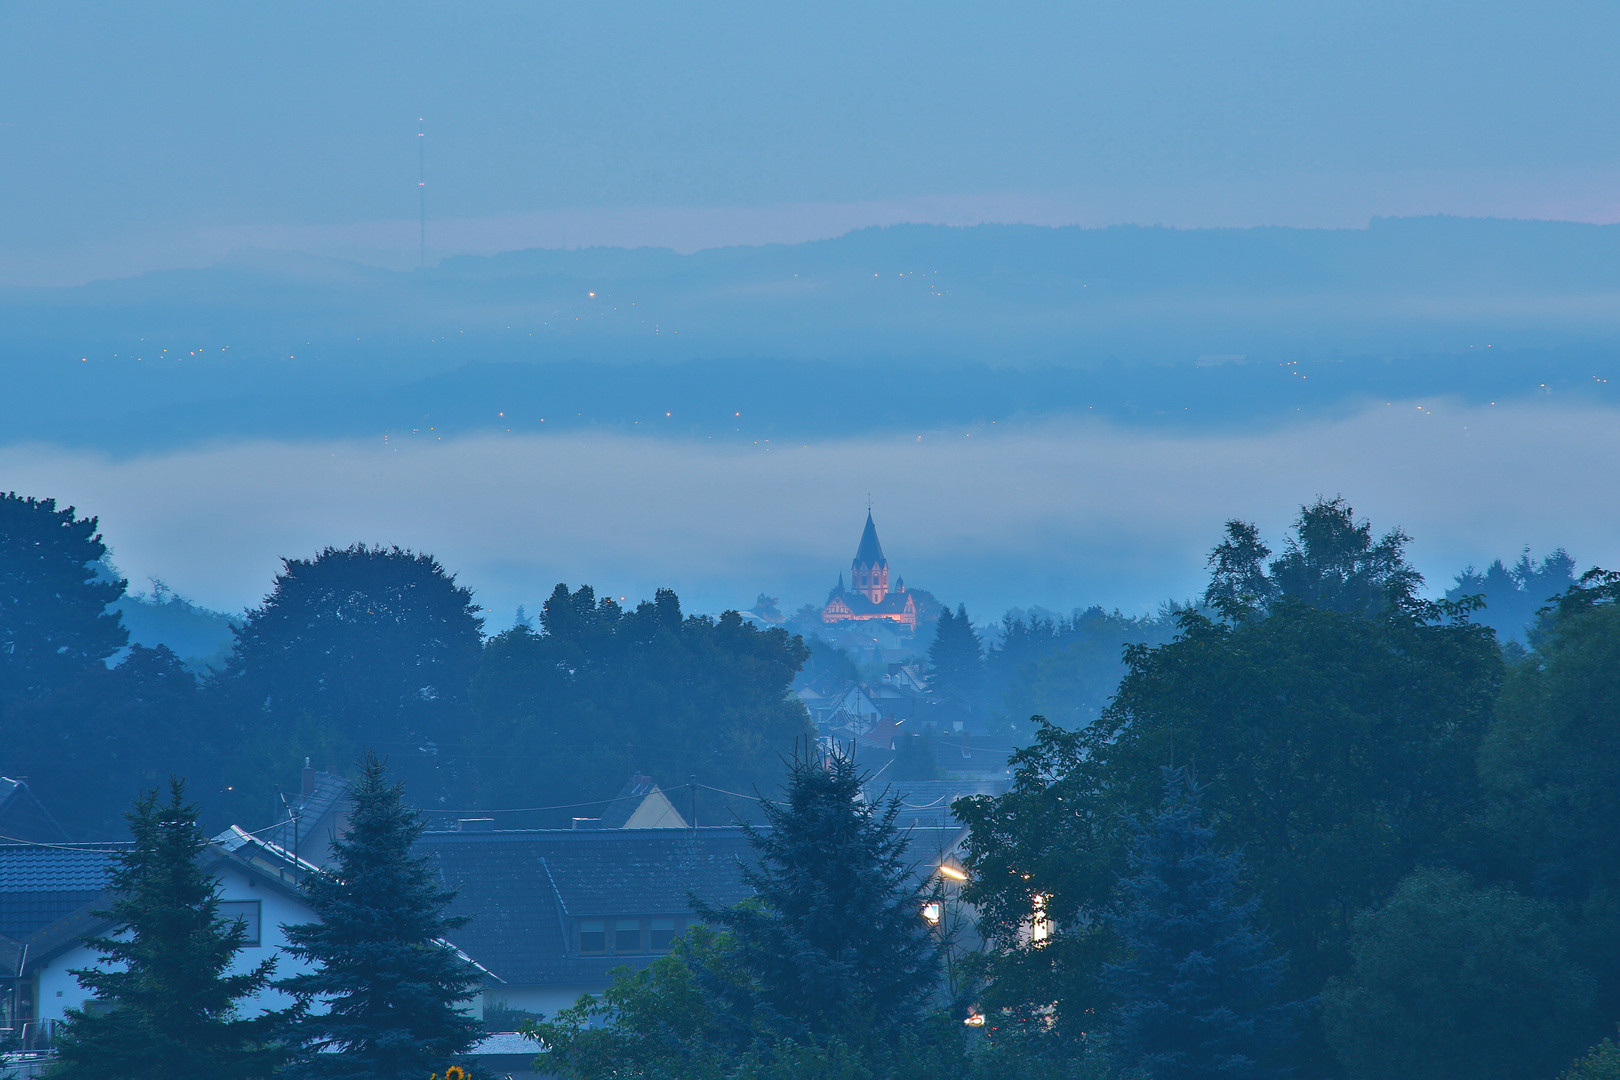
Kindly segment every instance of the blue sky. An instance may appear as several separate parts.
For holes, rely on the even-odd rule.
[[[431,254],[542,245],[663,243],[687,249],[737,241],[797,240],[890,221],[1360,225],[1373,215],[1444,213],[1620,220],[1620,134],[1609,105],[1620,96],[1620,70],[1607,51],[1620,34],[1620,8],[1600,3],[1483,3],[654,4],[155,4],[9,3],[0,8],[0,131],[8,165],[0,179],[0,282],[67,282],[170,265],[203,264],[236,247],[290,247],[407,266],[416,256],[418,117],[426,118]]]
[[[991,617],[1007,606],[1105,603],[1138,612],[1196,590],[1223,519],[1250,516],[1276,536],[1303,500],[1342,493],[1378,527],[1406,526],[1421,567],[1439,587],[1463,564],[1566,544],[1582,563],[1620,563],[1611,487],[1617,412],[1598,398],[1539,398],[1528,359],[1514,402],[1414,378],[1409,396],[1360,390],[1300,416],[1151,429],[1082,414],[1003,419],[992,432],[958,415],[907,415],[906,432],[842,429],[769,449],[585,428],[557,436],[468,430],[401,450],[380,421],[323,426],[309,417],[347,407],[332,387],[395,386],[432,369],[423,344],[344,358],[331,351],[343,312],[284,309],[255,328],[278,365],[281,339],[327,342],[307,391],[274,387],[280,367],[232,368],[288,421],[207,416],[210,373],[128,366],[128,345],[145,345],[144,296],[165,295],[164,332],[193,336],[225,296],[171,277],[75,291],[83,283],[181,267],[268,265],[281,251],[407,271],[418,263],[418,152],[426,159],[427,261],[524,249],[796,243],[894,223],[1366,228],[1371,218],[1438,214],[1620,223],[1619,6],[1593,3],[544,4],[108,4],[8,2],[0,9],[0,282],[8,305],[81,304],[86,318],[0,329],[0,376],[70,407],[80,354],[79,325],[127,365],[101,394],[144,402],[113,453],[94,439],[53,436],[48,424],[0,430],[0,488],[58,497],[99,515],[122,568],[218,607],[239,608],[262,596],[279,557],[363,539],[425,547],[464,575],[501,622],[562,579],[632,596],[673,584],[701,611],[748,603],[762,589],[792,604],[819,599],[851,554],[870,491],[890,557],[907,579]],[[1586,360],[1616,355],[1608,233],[1587,242],[1594,273],[1532,296],[1486,289],[1451,307],[1446,283],[1381,324],[1332,291],[1275,308],[1299,324],[1338,310],[1290,339],[1305,363],[1352,353],[1368,364],[1409,365],[1418,351],[1473,348],[1485,323],[1528,351],[1562,349],[1563,377],[1598,384]],[[1166,364],[1206,353],[1265,354],[1252,343],[1177,344],[1175,357],[1150,355],[1169,317],[1125,302],[1107,332]],[[958,360],[1018,366],[1022,344],[980,345],[1023,316],[1011,303],[956,336]],[[817,358],[814,334],[770,336],[767,317],[738,362],[769,354]],[[276,270],[300,282],[368,280],[334,264],[291,261]],[[1266,320],[1199,294],[1177,318]],[[608,388],[635,345],[568,357],[599,362]],[[260,297],[246,276],[220,286],[251,316]],[[865,325],[852,322],[822,336],[848,342]]]

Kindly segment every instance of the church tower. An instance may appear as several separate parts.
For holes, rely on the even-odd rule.
[[[851,590],[862,594],[875,604],[881,603],[889,591],[889,568],[878,540],[870,509],[864,529],[852,566]]]

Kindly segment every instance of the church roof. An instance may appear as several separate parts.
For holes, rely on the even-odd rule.
[[[885,562],[884,556],[877,536],[870,510],[854,561],[857,564],[875,565]]]

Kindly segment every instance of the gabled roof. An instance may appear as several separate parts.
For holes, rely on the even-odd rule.
[[[854,561],[855,564],[877,565],[886,562],[877,536],[870,509]]]
[[[69,838],[65,831],[33,794],[26,783],[6,777],[0,777],[0,843],[68,843]]]
[[[733,826],[679,830],[542,830],[426,833],[416,849],[432,855],[446,886],[460,890],[450,913],[473,916],[467,926],[448,935],[451,941],[507,984],[585,984],[605,981],[608,969],[632,958],[571,956],[566,944],[570,921],[580,916],[680,915],[690,913],[689,892],[717,904],[733,904],[749,894],[741,879],[741,861],[751,854],[741,830]]]
[[[0,934],[24,941],[55,922],[106,896],[113,857],[121,845],[40,845],[0,844]]]
[[[636,774],[612,800],[601,816],[598,827],[604,829],[643,828],[687,828],[687,823],[651,777]]]
[[[643,965],[653,957],[578,956],[567,946],[573,920],[583,917],[691,915],[691,894],[717,905],[732,905],[751,895],[742,873],[754,854],[741,828],[731,826],[676,830],[547,830],[426,833],[416,849],[432,856],[445,885],[460,890],[450,913],[471,916],[470,923],[448,936],[454,944],[508,985],[584,985],[605,983],[609,968],[622,964]],[[959,842],[963,829],[949,827],[914,829],[909,857],[925,875]]]

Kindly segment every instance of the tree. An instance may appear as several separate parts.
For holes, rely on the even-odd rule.
[[[428,554],[357,544],[345,549],[327,548],[313,559],[285,559],[270,596],[235,629],[236,648],[217,688],[278,753],[287,769],[317,742],[333,754],[356,755],[362,747],[392,747],[407,773],[424,788],[433,783],[440,764],[451,756],[463,728],[467,686],[482,656],[481,618],[470,594]],[[451,782],[439,776],[441,793]]]
[[[744,871],[756,897],[732,908],[698,907],[708,921],[727,930],[736,945],[737,962],[758,985],[758,1001],[751,1006],[778,1035],[799,1042],[823,1042],[834,1036],[892,1044],[901,1032],[918,1022],[938,984],[940,956],[920,912],[926,897],[905,861],[909,841],[896,829],[897,799],[878,809],[862,797],[863,776],[851,760],[837,754],[824,761],[806,750],[792,759],[782,801],[760,800],[768,828],[746,830],[758,862]]]
[[[1591,977],[1566,955],[1555,909],[1502,888],[1479,888],[1455,870],[1421,869],[1407,878],[1384,906],[1357,919],[1352,970],[1330,982],[1324,996],[1324,1026],[1350,1080],[1506,1080],[1551,1075],[1589,1042]]]
[[[959,605],[954,616],[948,607],[942,610],[937,624],[935,637],[929,648],[930,689],[946,698],[947,704],[970,711],[977,703],[981,694],[984,665],[981,641],[969,618],[964,605]]]
[[[1199,791],[1185,769],[1165,769],[1163,804],[1148,824],[1137,823],[1129,860],[1132,875],[1122,882],[1125,902],[1112,921],[1127,955],[1121,962],[1104,965],[1104,980],[1118,997],[1113,1032],[1115,1048],[1128,1069],[1140,1069],[1154,1080],[1191,1080],[1220,1077],[1236,1080],[1280,1075],[1277,1052],[1288,1040],[1300,1006],[1277,1003],[1283,967],[1266,934],[1255,927],[1256,900],[1238,901],[1239,859],[1216,848],[1213,831],[1200,820]]]
[[[715,618],[683,615],[677,594],[665,589],[628,610],[585,585],[573,591],[559,584],[541,613],[541,634],[521,627],[491,638],[471,692],[474,723],[470,736],[479,768],[480,795],[488,805],[539,805],[607,800],[636,769],[648,773],[669,789],[695,776],[701,785],[735,791],[769,783],[778,775],[780,757],[810,731],[809,714],[788,689],[809,652],[802,640],[778,628],[758,629],[732,611]],[[698,807],[700,821],[725,820],[731,816],[716,801],[726,798],[704,788]],[[567,825],[567,810],[541,824]],[[753,804],[739,799],[733,806],[746,813]]]
[[[1296,1001],[1314,997],[1328,978],[1345,970],[1354,916],[1386,899],[1403,877],[1419,864],[1463,857],[1474,849],[1482,806],[1477,756],[1501,679],[1502,656],[1489,630],[1466,621],[1466,609],[1399,598],[1395,601],[1373,611],[1336,611],[1285,593],[1217,619],[1193,610],[1177,614],[1178,638],[1163,645],[1126,647],[1126,675],[1102,717],[1079,732],[1039,724],[1036,741],[1014,756],[1015,786],[999,799],[964,800],[956,805],[970,826],[971,899],[985,915],[985,932],[1009,947],[988,961],[986,1002],[1033,1024],[1055,1001],[1054,1035],[1077,1037],[1089,1009],[1100,1015],[1109,1002],[1098,973],[1118,943],[1097,928],[1108,916],[1112,881],[1126,869],[1116,819],[1148,814],[1162,799],[1161,766],[1189,762],[1209,786],[1205,799],[1219,845],[1244,852],[1245,887],[1259,897],[1261,919],[1289,959],[1283,996]],[[1037,896],[1060,932],[1040,949],[1018,945],[1018,927],[1028,922]],[[1309,1025],[1292,1055],[1308,1069],[1332,1069],[1330,1050]]]
[[[1521,891],[1557,902],[1574,925],[1581,954],[1590,958],[1599,980],[1600,1008],[1611,1016],[1620,1005],[1620,730],[1614,719],[1620,715],[1620,574],[1593,570],[1559,600],[1535,634],[1535,650],[1508,671],[1480,757],[1480,770],[1488,796],[1493,860],[1488,871],[1516,882]]]
[[[388,782],[383,762],[368,753],[354,789],[349,831],[333,843],[333,862],[328,871],[309,878],[304,890],[319,921],[285,927],[290,954],[318,966],[276,984],[296,998],[289,1026],[306,1075],[351,1080],[412,1080],[442,1069],[447,1062],[466,1052],[482,1034],[481,1025],[460,1008],[474,997],[478,979],[472,967],[443,937],[467,921],[443,914],[455,893],[439,887],[428,857],[412,856],[411,847],[424,828],[422,818],[403,804],[403,785]]]
[[[1264,569],[1270,551],[1253,525],[1236,520],[1227,522],[1226,538],[1210,555],[1212,578],[1204,600],[1230,619],[1244,612],[1263,611],[1278,600],[1286,597],[1321,609],[1371,616],[1392,609],[1407,609],[1413,605],[1423,577],[1406,562],[1404,551],[1410,538],[1397,527],[1374,541],[1369,521],[1356,521],[1353,510],[1341,497],[1302,507],[1281,555]]]
[[[1106,1013],[1113,1000],[1101,982],[1102,963],[1118,951],[1110,920],[1117,898],[1116,884],[1124,867],[1125,836],[1120,812],[1090,751],[1088,734],[1061,728],[1036,715],[1034,740],[1012,756],[1013,784],[1003,796],[971,796],[956,801],[952,811],[970,828],[965,862],[971,876],[962,897],[979,912],[979,929],[987,943],[979,1002],[1001,1031],[1028,1032],[1032,1040],[1052,1044],[1051,1054],[1073,1057],[1093,1042],[1097,1017]],[[1038,907],[1052,933],[1043,941],[1034,940],[1029,931]]]
[[[1561,1075],[1560,1080],[1620,1080],[1620,1045],[1614,1038],[1606,1038],[1577,1060]]]
[[[862,775],[842,756],[824,762],[805,753],[792,759],[781,802],[761,800],[770,829],[748,830],[759,863],[747,872],[757,895],[736,907],[716,909],[693,899],[712,925],[691,928],[675,943],[673,952],[638,972],[622,966],[601,998],[588,998],[528,1031],[548,1047],[543,1068],[580,1080],[643,1078],[663,1080],[804,1080],[824,1077],[869,1080],[963,1074],[960,1021],[927,1007],[938,986],[938,952],[921,915],[925,897],[904,858],[907,842],[894,827],[897,802],[878,809],[861,799]]]
[[[1447,599],[1455,601],[1467,596],[1484,596],[1485,607],[1478,619],[1496,630],[1500,640],[1525,642],[1540,610],[1576,584],[1576,564],[1564,549],[1559,548],[1538,563],[1531,559],[1527,547],[1511,569],[1498,558],[1481,574],[1471,566],[1456,576],[1455,583],[1446,593]]]
[[[118,613],[106,609],[123,595],[127,581],[106,579],[99,573],[107,550],[97,529],[98,518],[76,518],[74,507],[58,510],[54,499],[23,498],[13,492],[0,495],[0,695],[35,694],[60,686],[104,661],[129,640]]]
[[[244,925],[220,919],[218,883],[199,864],[208,842],[196,824],[196,808],[184,802],[182,782],[171,779],[169,802],[160,805],[155,789],[141,797],[128,817],[135,844],[115,857],[111,885],[117,896],[110,911],[101,914],[115,923],[110,933],[86,939],[100,953],[101,967],[72,972],[110,1010],[68,1010],[69,1023],[58,1043],[60,1063],[53,1075],[69,1080],[164,1080],[171,1077],[208,1077],[212,1080],[247,1080],[271,1075],[281,1053],[269,1043],[268,1018],[239,1019],[237,1003],[267,986],[275,960],[267,960],[244,972],[231,972],[244,940]]]

